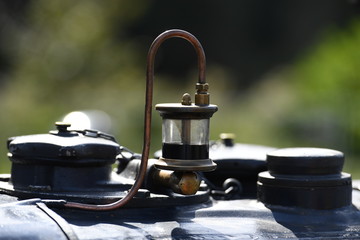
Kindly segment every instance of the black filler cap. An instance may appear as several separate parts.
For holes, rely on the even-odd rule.
[[[56,129],[47,134],[41,134],[13,137],[8,140],[8,156],[12,163],[11,172],[11,178],[8,184],[0,189],[13,195],[23,198],[43,197],[48,198],[60,198],[65,197],[68,193],[72,196],[77,196],[81,193],[88,192],[95,192],[106,184],[112,181],[111,175],[112,169],[112,164],[116,161],[116,157],[120,152],[120,146],[112,136],[95,130],[69,130],[70,124],[57,122]]]
[[[267,154],[267,163],[269,170],[270,174],[281,174],[304,175],[313,175],[336,174],[340,173],[342,170],[344,162],[344,154],[339,151],[329,149],[317,148],[287,148],[274,151]]]
[[[268,171],[260,173],[258,176],[257,190],[258,200],[266,204],[270,207],[277,206],[297,207],[315,209],[333,209],[351,205],[352,197],[352,190],[351,175],[346,173],[341,172],[343,167],[344,159],[344,153],[330,149],[316,148],[288,148],[276,150],[267,154]]]
[[[23,136],[13,137],[8,140],[8,156],[13,163],[32,165],[37,165],[41,164],[50,165],[77,166],[84,166],[86,167],[94,165],[108,165],[114,163],[116,158],[120,151],[119,145],[112,136],[95,130],[84,130],[72,131],[68,130],[69,124],[57,122],[56,125],[57,130],[53,130],[48,134],[39,134]]]

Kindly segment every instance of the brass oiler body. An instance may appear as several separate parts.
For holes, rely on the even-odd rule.
[[[177,193],[185,195],[191,195],[196,194],[196,193],[199,189],[201,181],[201,180],[197,173],[193,172],[170,171],[168,170],[158,170],[153,173],[153,178],[155,182],[167,187],[171,188],[175,193]]]

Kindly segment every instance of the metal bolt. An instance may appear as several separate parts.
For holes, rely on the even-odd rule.
[[[190,94],[186,93],[182,96],[182,100],[181,104],[184,105],[191,105],[191,103],[192,103]]]

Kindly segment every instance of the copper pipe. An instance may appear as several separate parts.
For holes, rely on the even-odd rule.
[[[206,65],[206,60],[204,51],[199,41],[191,34],[182,30],[175,29],[166,31],[158,36],[153,42],[149,49],[147,60],[146,83],[146,96],[144,124],[144,134],[142,156],[139,172],[134,184],[125,197],[113,203],[101,205],[77,203],[78,202],[69,202],[65,203],[65,207],[87,210],[103,211],[116,209],[122,207],[134,197],[142,185],[146,175],[148,156],[149,156],[151,133],[151,121],[152,107],[153,91],[154,69],[154,62],[157,51],[161,44],[167,39],[175,37],[182,38],[190,42],[194,47],[198,57],[199,78],[198,82],[202,84],[206,83],[205,75]]]
[[[205,75],[206,69],[206,59],[204,51],[200,43],[197,38],[190,33],[183,30],[174,29],[166,31],[158,36],[153,42],[149,50],[147,61],[148,65],[147,70],[147,78],[153,78],[154,74],[154,66],[155,56],[160,45],[167,39],[175,37],[184,39],[190,42],[194,48],[198,57],[198,67],[199,71],[198,82],[202,84],[206,83],[206,79]]]

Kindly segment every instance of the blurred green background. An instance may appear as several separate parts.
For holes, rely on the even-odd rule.
[[[10,163],[7,158],[6,141],[8,137],[28,134],[45,133],[54,128],[54,123],[71,111],[98,110],[106,112],[112,120],[108,132],[114,135],[121,144],[139,153],[142,147],[146,57],[148,48],[155,37],[166,29],[179,28],[193,33],[203,45],[207,58],[207,80],[210,84],[211,102],[219,106],[219,110],[211,120],[211,139],[217,139],[221,132],[235,132],[237,142],[283,147],[306,146],[332,148],[343,151],[347,159],[345,169],[360,179],[360,94],[360,4],[356,1],[259,1],[164,1],[135,0],[131,1],[85,1],[55,0],[21,1],[0,1],[0,107],[2,115],[0,122],[0,138],[3,142],[0,148],[0,172],[10,172]],[[154,103],[178,102],[184,92],[195,93],[194,85],[197,80],[196,57],[191,45],[182,40],[172,39],[164,43],[157,55]],[[155,110],[153,116],[152,152],[161,147],[161,119]]]

